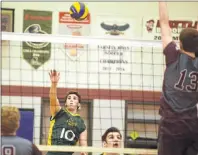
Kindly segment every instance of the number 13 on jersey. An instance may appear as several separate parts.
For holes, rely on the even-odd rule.
[[[194,71],[190,72],[187,76],[187,70],[185,69],[180,72],[180,77],[178,81],[175,85],[175,88],[180,90],[184,90],[185,89],[189,92],[194,92],[198,91],[198,72]],[[186,78],[189,78],[190,80],[190,84],[189,84],[185,86],[184,87],[184,82]]]

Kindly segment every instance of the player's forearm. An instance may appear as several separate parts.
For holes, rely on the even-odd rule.
[[[169,18],[168,13],[167,3],[165,2],[159,2],[159,10],[160,24],[167,24],[168,26],[169,22]]]
[[[57,83],[52,83],[50,89],[49,98],[50,96],[50,104],[53,104],[54,102],[54,106],[56,104],[57,96]]]
[[[87,140],[85,138],[84,140],[80,140],[80,146],[87,146]]]
[[[80,135],[80,137],[79,142],[80,146],[87,146],[87,130],[83,131]]]

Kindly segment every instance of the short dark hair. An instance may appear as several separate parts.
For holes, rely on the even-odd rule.
[[[108,128],[102,136],[102,140],[103,142],[106,141],[106,140],[108,133],[113,132],[118,132],[120,134],[121,138],[122,136],[119,129],[115,127],[111,127],[109,128]]]
[[[186,28],[182,30],[180,34],[179,39],[181,43],[184,50],[188,52],[193,52],[195,53],[198,48],[198,31],[196,29],[192,28]]]
[[[148,23],[153,22],[154,24],[154,20],[152,19],[146,22]]]
[[[65,103],[69,95],[74,94],[77,96],[78,96],[78,100],[80,104],[81,102],[81,98],[80,94],[76,91],[70,91],[66,94],[65,99]]]

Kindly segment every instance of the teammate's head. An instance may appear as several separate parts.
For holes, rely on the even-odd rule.
[[[66,96],[65,99],[65,105],[69,111],[73,111],[80,110],[81,97],[79,93],[75,91],[69,91]]]
[[[121,146],[122,134],[121,136],[120,130],[115,127],[110,127],[112,128],[107,129],[103,135],[102,138],[103,147],[112,148],[120,148]]]
[[[15,135],[18,128],[19,128],[20,122],[20,113],[18,109],[19,108],[17,108],[13,106],[4,106],[2,107],[1,108],[1,133],[4,135]]]
[[[179,38],[180,42],[180,48],[186,52],[194,53],[198,54],[198,31],[196,29],[192,28],[185,28],[187,29],[183,29],[180,34]]]

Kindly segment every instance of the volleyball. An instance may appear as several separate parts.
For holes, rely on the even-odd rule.
[[[87,6],[83,3],[81,2],[75,2],[71,5],[70,10],[69,12],[72,18],[79,21],[82,20],[86,19],[89,13]]]

